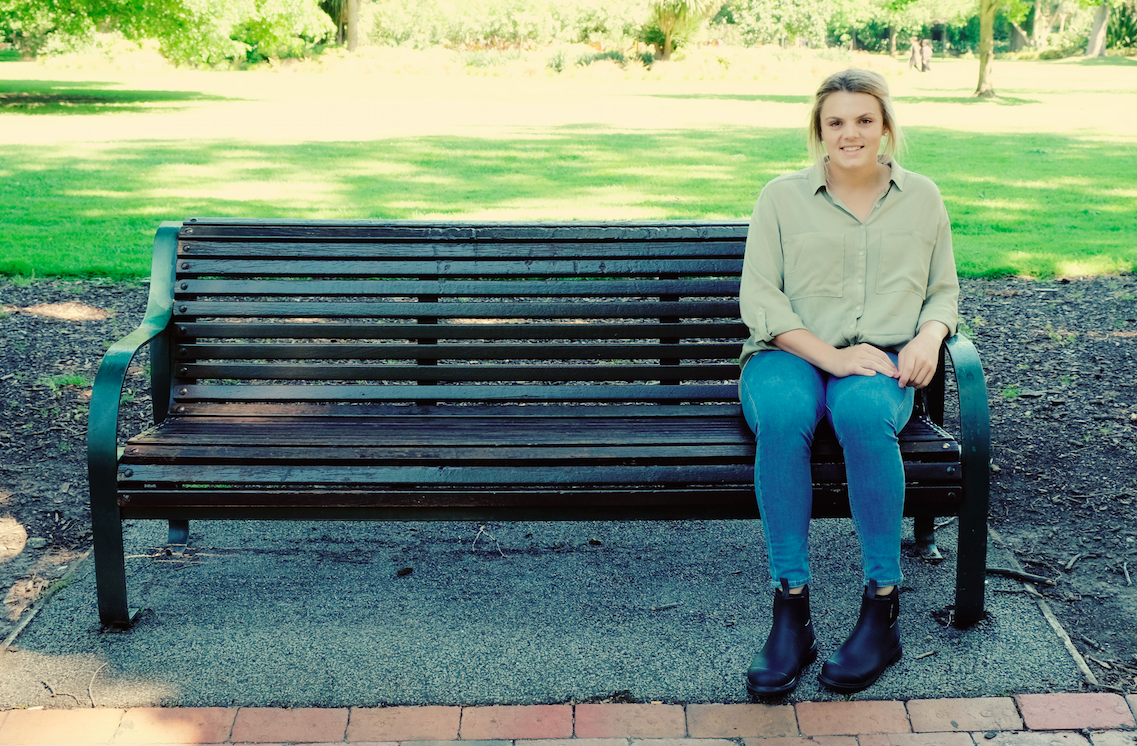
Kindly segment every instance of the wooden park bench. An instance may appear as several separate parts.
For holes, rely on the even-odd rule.
[[[148,309],[140,328],[110,348],[97,374],[89,414],[89,471],[99,613],[108,628],[130,625],[121,523],[134,519],[168,519],[171,543],[186,544],[191,519],[503,520],[758,519],[753,489],[753,437],[741,415],[737,397],[737,356],[748,331],[739,319],[737,296],[747,225],[742,222],[570,223],[556,224],[196,219],[161,224],[155,242]],[[934,517],[959,515],[955,620],[965,625],[983,616],[988,492],[988,410],[983,374],[973,344],[958,335],[946,343],[959,393],[960,439],[943,430],[945,366],[900,438],[908,482],[905,513],[914,517],[920,551],[934,555]],[[129,363],[149,343],[154,425],[119,444],[118,402]],[[842,454],[831,432],[819,432],[814,449],[815,517],[849,516]]]

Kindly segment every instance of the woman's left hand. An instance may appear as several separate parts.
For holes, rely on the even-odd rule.
[[[898,357],[899,378],[898,383],[899,387],[911,386],[917,389],[922,389],[930,383],[936,372],[939,359],[939,349],[950,330],[944,323],[936,321],[928,321],[921,328],[916,337],[900,350]]]

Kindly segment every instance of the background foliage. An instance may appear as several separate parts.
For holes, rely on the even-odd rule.
[[[467,50],[532,48],[585,43],[602,52],[614,49],[638,57],[637,41],[654,47],[656,59],[664,55],[669,29],[675,49],[703,39],[742,45],[831,46],[904,53],[911,35],[934,39],[938,54],[972,53],[979,41],[978,0],[414,0],[359,0],[358,35],[363,44],[418,48],[439,47]],[[80,49],[100,33],[131,41],[152,40],[171,63],[196,66],[243,65],[269,59],[316,54],[328,44],[343,43],[344,0],[0,0],[0,42],[12,43],[23,55],[51,54]],[[995,51],[1054,57],[1079,53],[1085,45],[1099,0],[999,0],[995,37]],[[1137,48],[1137,0],[1104,0],[1111,10],[1106,43],[1116,51]]]

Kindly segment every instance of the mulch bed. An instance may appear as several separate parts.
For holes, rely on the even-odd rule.
[[[1056,581],[1038,586],[1105,689],[1137,692],[1137,449],[1137,277],[1129,276],[1047,281],[1012,278],[962,281],[961,316],[983,359],[991,405],[993,440],[991,525],[1027,572]],[[85,458],[85,429],[91,382],[104,349],[138,325],[147,301],[144,284],[54,280],[19,283],[0,278],[0,332],[4,341],[0,354],[0,593],[5,601],[0,618],[0,640],[7,636],[33,601],[51,587],[91,545]],[[121,421],[123,434],[137,432],[149,418],[147,359],[143,353],[132,366]]]

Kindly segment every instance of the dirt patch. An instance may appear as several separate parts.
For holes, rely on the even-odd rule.
[[[1137,693],[1137,485],[1137,276],[1042,282],[1014,278],[988,281],[964,281],[960,308],[966,331],[976,340],[987,373],[993,436],[991,523],[1027,571],[1056,581],[1039,587],[1104,687]],[[146,288],[140,285],[53,281],[19,285],[0,279],[0,333],[4,340],[0,363],[0,594],[7,601],[0,615],[0,638],[6,635],[30,600],[61,576],[91,541],[85,458],[85,429],[91,382],[105,348],[137,326],[145,308]],[[149,419],[147,359],[143,353],[129,372],[120,422],[122,434],[137,432]],[[82,307],[104,311],[73,320],[31,312],[32,308]]]

